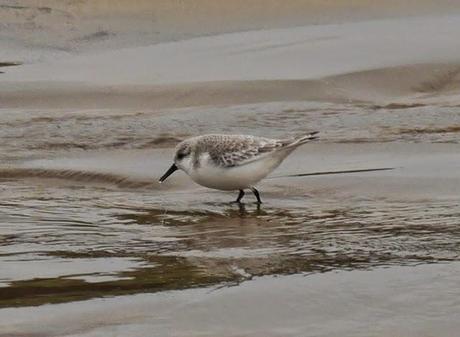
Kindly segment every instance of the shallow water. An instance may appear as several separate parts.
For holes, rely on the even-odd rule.
[[[28,111],[2,110],[1,117],[2,130],[0,152],[7,162],[2,171],[0,228],[1,254],[0,307],[36,305],[142,292],[153,292],[221,284],[234,284],[257,276],[362,269],[383,266],[458,261],[460,239],[460,207],[457,199],[443,198],[408,200],[385,198],[359,197],[343,200],[333,193],[314,193],[310,197],[281,191],[283,181],[276,182],[277,190],[267,194],[263,206],[258,209],[247,195],[247,204],[239,207],[223,201],[235,197],[228,193],[212,203],[214,192],[193,187],[158,190],[152,183],[119,187],[111,183],[110,176],[99,174],[91,168],[104,152],[121,149],[125,151],[172,146],[178,139],[205,131],[258,134],[275,137],[312,130],[325,130],[321,134],[323,143],[384,143],[413,142],[417,143],[458,142],[459,116],[455,108],[448,106],[433,108],[426,105],[377,107],[359,104],[338,105],[329,103],[287,102],[232,106],[191,108],[168,111]],[[115,174],[130,176],[115,157],[105,163]],[[94,155],[77,164],[66,158],[95,151]],[[59,169],[60,162],[75,170],[71,175]],[[43,165],[33,166],[31,159],[46,159]],[[149,169],[139,164],[140,173]],[[303,193],[308,193],[308,180]],[[306,183],[298,176],[301,186]]]
[[[460,206],[454,201],[415,203],[388,202],[376,200],[341,202],[334,200],[270,200],[259,209],[251,204],[241,207],[224,203],[208,203],[200,201],[179,202],[177,206],[146,189],[128,191],[89,187],[31,186],[22,182],[2,182],[1,241],[2,242],[0,303],[1,307],[32,305],[114,295],[187,288],[226,282],[234,283],[262,275],[322,272],[338,269],[366,269],[378,266],[403,265],[459,260],[460,232],[459,228]]]
[[[383,142],[395,141],[416,142],[440,142],[459,143],[460,119],[457,106],[453,104],[419,104],[414,106],[410,104],[378,106],[371,104],[340,104],[313,102],[275,102],[246,105],[199,107],[165,110],[138,110],[132,111],[108,109],[78,110],[47,110],[0,109],[0,124],[2,128],[0,152],[5,159],[27,159],[52,155],[67,154],[71,151],[156,148],[161,147],[172,147],[180,140],[189,136],[206,133],[241,133],[272,137],[284,137],[316,130],[321,132],[320,142],[336,143]]]

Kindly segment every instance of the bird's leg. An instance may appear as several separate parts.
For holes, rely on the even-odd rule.
[[[245,193],[241,188],[239,191],[239,194],[236,201],[234,202],[238,203],[241,203],[241,200],[245,194]]]
[[[258,204],[262,204],[262,202],[260,198],[260,195],[257,189],[253,187],[251,187],[251,191],[253,192],[256,197],[257,201]]]

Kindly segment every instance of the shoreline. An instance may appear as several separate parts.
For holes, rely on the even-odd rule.
[[[273,80],[221,81],[208,81],[157,85],[135,84],[127,85],[113,84],[109,85],[81,82],[49,81],[30,81],[20,82],[8,81],[0,82],[0,99],[2,103],[1,108],[95,109],[99,108],[164,109],[205,106],[237,105],[268,102],[305,101],[378,105],[405,105],[409,107],[426,102],[434,104],[433,95],[448,101],[450,96],[456,96],[460,83],[460,64],[417,64],[361,71],[314,79]]]

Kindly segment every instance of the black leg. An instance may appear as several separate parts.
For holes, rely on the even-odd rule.
[[[259,204],[263,203],[262,202],[260,198],[260,195],[257,189],[253,187],[251,187],[251,191],[253,192],[256,197],[258,205]]]
[[[241,202],[241,200],[245,194],[246,193],[242,190],[239,190],[239,194],[236,201],[234,202],[239,203]]]

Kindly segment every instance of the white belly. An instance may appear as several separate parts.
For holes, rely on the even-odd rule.
[[[283,158],[268,157],[240,166],[232,167],[228,168],[218,167],[211,165],[203,165],[197,169],[190,173],[190,177],[197,183],[203,186],[215,189],[224,190],[235,190],[248,188],[254,185],[269,174],[271,172],[280,164]]]

